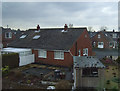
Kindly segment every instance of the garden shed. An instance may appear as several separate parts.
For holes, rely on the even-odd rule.
[[[28,65],[26,64],[34,63],[35,59],[34,58],[34,54],[32,54],[32,50],[31,49],[27,49],[23,48],[25,49],[21,48],[3,48],[1,52],[3,54],[16,53],[20,54],[19,55],[19,66]]]

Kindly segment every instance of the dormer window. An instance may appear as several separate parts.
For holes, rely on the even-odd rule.
[[[40,35],[36,35],[32,38],[35,39],[41,38],[40,37]]]
[[[100,34],[98,34],[98,38],[101,38]]]
[[[26,35],[23,35],[19,38],[22,39],[26,37]]]
[[[10,32],[6,32],[5,34],[5,38],[12,38],[12,33]]]

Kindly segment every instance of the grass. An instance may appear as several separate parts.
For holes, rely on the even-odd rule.
[[[113,89],[115,86],[118,90],[118,83],[112,80],[119,77],[118,74],[118,69],[115,69],[119,67],[115,65],[109,65],[109,69],[105,69],[105,79],[104,84],[105,82],[105,88],[109,89]],[[109,81],[109,84],[106,83]],[[115,78],[115,76],[116,76],[116,77]]]

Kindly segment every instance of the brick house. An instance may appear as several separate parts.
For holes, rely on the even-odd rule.
[[[118,42],[117,41],[118,37],[119,37],[117,32],[111,32],[101,31],[99,32],[95,33],[97,34],[93,33],[95,35],[91,37],[92,43],[93,48],[118,48]]]
[[[36,30],[34,28],[33,30],[31,29],[27,31],[23,34],[22,33],[21,37],[10,44],[9,47],[24,48],[31,48],[32,51],[35,56],[35,61],[41,63],[53,65],[57,65],[71,67],[73,64],[73,56],[91,56],[92,54],[92,47],[90,39],[86,28],[68,28],[67,24],[66,26],[65,24],[64,28],[56,28],[42,29],[38,26]]]
[[[5,28],[1,27],[0,29],[2,37],[1,40],[2,40],[2,44],[0,46],[4,48],[7,47],[8,44],[12,42],[12,41],[16,39],[16,38],[20,33],[20,31],[12,30],[10,29],[12,28]]]

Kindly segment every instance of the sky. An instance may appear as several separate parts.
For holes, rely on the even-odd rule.
[[[73,24],[73,27],[78,27],[89,26],[93,27],[93,28],[95,31],[100,29],[101,26],[105,26],[109,29],[107,30],[114,30],[112,29],[118,30],[118,2],[2,2],[2,25],[3,27],[7,27],[7,24],[9,28],[17,29],[26,30],[30,28],[37,28],[35,27],[39,24],[41,28],[56,27],[64,27],[64,24],[68,24],[69,25],[70,23]]]

